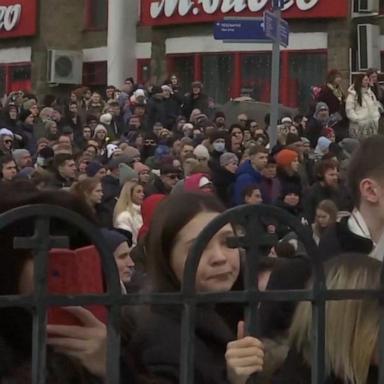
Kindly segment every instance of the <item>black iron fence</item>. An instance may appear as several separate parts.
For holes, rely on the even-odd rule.
[[[327,300],[360,299],[370,297],[382,299],[384,290],[327,290],[322,267],[317,248],[308,229],[302,226],[298,219],[277,208],[268,206],[242,206],[227,211],[215,219],[202,231],[190,252],[186,265],[181,291],[176,293],[122,294],[116,266],[99,232],[98,228],[77,214],[60,207],[47,205],[31,205],[14,209],[0,215],[0,232],[9,225],[25,219],[35,219],[34,234],[30,238],[14,238],[14,248],[31,249],[34,254],[34,294],[28,297],[16,295],[0,296],[0,307],[22,307],[31,309],[33,313],[32,358],[32,384],[44,384],[46,377],[46,311],[49,306],[60,306],[105,305],[109,312],[107,327],[108,340],[107,351],[107,371],[108,383],[119,384],[120,331],[118,323],[121,306],[144,304],[181,306],[183,310],[182,322],[180,376],[180,384],[194,384],[194,341],[193,337],[197,304],[206,303],[244,303],[247,333],[257,337],[259,303],[267,301],[310,301],[312,305],[312,352],[312,384],[323,384],[324,380],[325,304]],[[68,223],[84,233],[99,251],[106,284],[106,293],[99,295],[52,295],[47,292],[47,261],[48,253],[51,248],[68,248],[68,238],[52,236],[50,228],[52,219],[58,219]],[[270,240],[262,228],[260,217],[272,217],[293,230],[303,244],[312,262],[314,282],[312,290],[268,291],[259,291],[257,281],[257,266],[263,250]],[[242,228],[241,233],[231,245],[245,249],[244,278],[244,290],[221,293],[196,293],[195,288],[195,277],[200,258],[206,246],[215,233],[228,223]],[[380,370],[379,383],[384,383],[384,370]],[[380,346],[384,346],[384,332],[380,332]],[[384,315],[381,319],[381,329],[384,329]]]

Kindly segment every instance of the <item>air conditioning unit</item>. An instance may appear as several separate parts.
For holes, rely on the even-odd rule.
[[[379,11],[379,0],[355,0],[354,9],[355,12],[360,13],[378,13]]]
[[[365,71],[370,68],[381,68],[380,45],[380,28],[378,25],[368,24],[357,24],[357,33],[358,63],[358,71]]]
[[[81,51],[55,50],[48,50],[48,83],[67,84],[82,84],[83,56]]]

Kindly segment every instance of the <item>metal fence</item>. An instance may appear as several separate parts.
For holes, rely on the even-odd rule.
[[[227,211],[215,219],[203,230],[194,244],[187,259],[181,291],[172,293],[131,294],[122,295],[118,274],[114,261],[102,240],[98,228],[77,214],[60,207],[47,205],[31,205],[14,209],[0,215],[0,232],[9,225],[25,219],[35,219],[34,235],[29,238],[14,238],[14,248],[32,249],[34,256],[34,294],[28,297],[16,295],[0,296],[0,307],[23,307],[33,310],[32,356],[32,384],[44,384],[46,377],[46,311],[49,306],[77,306],[95,304],[107,306],[109,311],[107,327],[108,336],[107,355],[107,368],[108,384],[119,384],[120,332],[118,322],[121,307],[127,305],[149,304],[154,305],[173,305],[183,307],[181,338],[180,384],[194,384],[194,338],[193,338],[197,305],[204,303],[244,303],[247,334],[257,336],[258,308],[260,302],[271,301],[311,301],[313,313],[312,340],[312,384],[323,384],[324,376],[325,304],[327,300],[337,300],[371,298],[383,298],[383,290],[327,290],[318,250],[308,229],[302,226],[298,219],[278,208],[267,206],[242,206]],[[51,236],[51,224],[52,219],[59,219],[79,229],[99,249],[106,285],[106,293],[101,295],[82,295],[76,296],[52,295],[47,293],[47,261],[48,253],[51,248],[67,248],[69,238]],[[312,262],[314,282],[312,290],[270,291],[259,292],[257,282],[257,267],[261,251],[270,241],[262,228],[260,217],[271,217],[292,229],[303,244]],[[196,293],[195,288],[195,277],[200,258],[206,246],[215,233],[228,223],[241,226],[242,233],[231,246],[245,249],[244,290],[221,293]],[[384,333],[380,331],[380,346],[384,345]],[[379,382],[384,383],[383,370],[380,370]],[[380,328],[384,330],[383,315]]]

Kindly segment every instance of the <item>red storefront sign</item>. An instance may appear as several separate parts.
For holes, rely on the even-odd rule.
[[[243,17],[259,17],[263,15],[263,12],[270,9],[271,0],[141,0],[141,22],[145,25],[153,25],[188,24],[192,23],[213,22],[223,18],[236,16]],[[350,0],[287,0],[283,10],[283,17],[289,19],[318,18],[342,18],[348,15]]]
[[[3,38],[17,37],[34,35],[36,32],[37,8],[37,0],[0,0],[0,39]]]

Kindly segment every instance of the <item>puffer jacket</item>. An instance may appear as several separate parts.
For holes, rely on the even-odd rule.
[[[362,89],[362,105],[359,104],[357,98],[357,94],[352,85],[348,91],[348,96],[346,102],[346,113],[350,122],[349,129],[351,137],[359,139],[371,136],[378,133],[378,123],[380,116],[380,104],[377,100],[376,97],[371,89]]]

